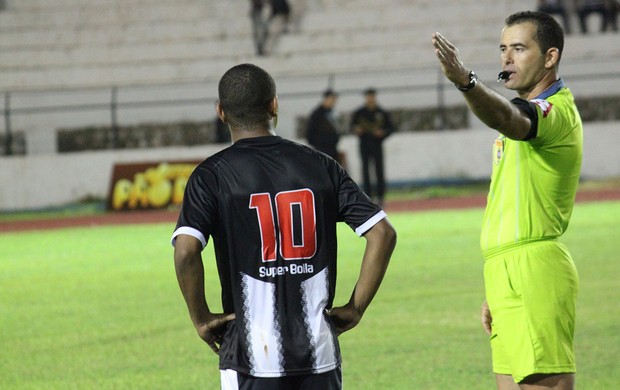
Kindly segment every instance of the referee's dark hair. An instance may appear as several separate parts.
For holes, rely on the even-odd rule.
[[[276,94],[276,87],[273,79],[264,69],[252,64],[240,64],[229,69],[221,78],[218,86],[219,102],[226,119],[226,123],[232,128],[269,127],[269,121],[273,114],[268,109]]]
[[[526,22],[531,22],[538,28],[534,39],[539,45],[543,54],[550,48],[557,48],[559,52],[558,65],[563,51],[564,41],[564,31],[558,22],[550,15],[546,13],[538,11],[525,11],[521,12],[518,12],[507,17],[505,23],[507,27]]]

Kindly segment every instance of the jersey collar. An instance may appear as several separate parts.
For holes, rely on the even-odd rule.
[[[264,136],[243,138],[235,142],[234,145],[249,145],[264,144],[277,143],[282,141],[281,137],[277,135],[268,135]]]
[[[544,100],[551,96],[555,94],[561,89],[565,87],[565,85],[562,79],[558,79],[557,81],[548,88],[538,95],[535,99],[540,99]]]

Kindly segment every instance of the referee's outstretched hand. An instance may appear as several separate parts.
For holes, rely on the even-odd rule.
[[[211,313],[205,322],[196,325],[196,329],[199,335],[209,346],[216,355],[219,351],[219,347],[221,344],[223,334],[227,323],[235,319],[235,314],[233,313],[227,314]]]
[[[464,65],[460,57],[458,49],[449,41],[439,33],[436,32],[432,34],[432,43],[435,49],[435,52],[445,76],[452,82],[458,85],[464,86],[469,83],[469,70]]]
[[[331,319],[336,328],[335,330],[337,335],[339,335],[353,328],[360,322],[362,315],[354,308],[352,304],[348,304],[340,307],[335,307],[330,310],[327,310],[326,313]]]

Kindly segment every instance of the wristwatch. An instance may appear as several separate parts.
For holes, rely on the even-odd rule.
[[[458,90],[465,92],[470,90],[475,87],[475,86],[478,82],[478,78],[474,71],[470,71],[469,74],[469,82],[470,83],[465,86],[460,86],[456,84],[455,85]]]

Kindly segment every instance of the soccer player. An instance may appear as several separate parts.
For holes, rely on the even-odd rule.
[[[517,92],[518,97],[509,101],[478,80],[475,74],[463,64],[455,46],[438,33],[432,34],[432,42],[443,73],[461,91],[470,109],[488,126],[500,132],[493,146],[493,171],[481,235],[481,246],[485,260],[484,271],[486,298],[481,313],[483,327],[490,335],[494,371],[498,389],[573,389],[575,366],[573,343],[578,276],[569,252],[558,240],[567,228],[572,211],[579,178],[582,158],[582,123],[571,93],[557,74],[565,39],[561,27],[551,16],[538,12],[520,12],[507,17],[500,41],[501,77],[506,88]]]
[[[382,209],[370,201],[335,160],[311,148],[276,136],[270,125],[272,118],[277,123],[278,102],[275,84],[271,76],[261,68],[250,64],[240,64],[228,70],[220,80],[217,114],[230,128],[233,144],[199,164],[192,174],[187,185],[177,225],[172,238],[177,279],[198,335],[219,355],[222,389],[275,389],[279,388],[340,389],[342,385],[341,358],[338,335],[356,326],[379,288],[396,241],[396,233]],[[366,243],[358,280],[345,306],[333,307],[337,269],[336,223],[346,222]],[[201,254],[210,236],[213,240],[221,289],[223,313],[212,313],[205,299],[203,264]]]

